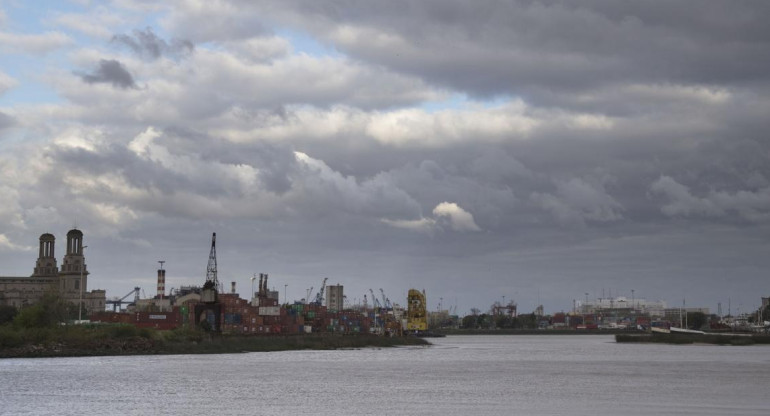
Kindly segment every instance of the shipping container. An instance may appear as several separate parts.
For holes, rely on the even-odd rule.
[[[280,316],[280,307],[276,306],[260,306],[259,309],[259,315],[266,316]]]

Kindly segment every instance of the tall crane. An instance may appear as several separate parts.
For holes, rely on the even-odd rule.
[[[382,308],[382,306],[380,302],[375,295],[372,289],[371,288],[369,289],[371,296],[372,300],[373,308]]]
[[[212,233],[211,247],[206,274],[206,280],[201,290],[201,303],[208,305],[218,304],[218,293],[222,293],[222,288],[218,280],[217,275],[216,244],[216,233]],[[210,312],[216,315],[216,312],[208,311]],[[214,326],[218,328],[218,324]]]
[[[382,288],[378,289],[380,290],[382,297],[382,305],[386,310],[391,309],[392,309],[392,306],[390,300],[386,296],[383,289]]]
[[[216,245],[216,235],[215,231],[212,235],[212,239],[210,253],[207,267],[206,278],[206,285],[211,286],[221,292],[221,288],[218,280],[217,273]]]
[[[323,279],[322,285],[319,291],[316,296],[316,298],[314,302],[315,305],[317,305],[321,306],[323,303],[323,298],[328,277],[327,277]]]

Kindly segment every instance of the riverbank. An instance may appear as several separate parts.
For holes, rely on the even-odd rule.
[[[764,334],[673,334],[675,333],[665,334],[616,334],[616,342],[621,343],[654,343],[677,344],[702,344],[725,345],[743,345],[770,344],[770,335]]]
[[[643,332],[637,330],[621,329],[593,329],[589,330],[583,329],[578,330],[572,329],[440,329],[433,332],[444,335],[604,335],[627,334],[638,334]]]
[[[197,330],[181,329],[169,331],[158,331],[147,329],[138,329],[130,325],[104,325],[88,327],[75,326],[52,328],[19,329],[5,328],[0,329],[0,358],[64,357],[87,356],[136,355],[177,354],[206,354],[303,350],[355,349],[375,347],[379,348],[415,345],[431,345],[426,340],[412,337],[384,337],[361,334],[350,335],[328,334],[319,334],[259,336],[212,334]]]

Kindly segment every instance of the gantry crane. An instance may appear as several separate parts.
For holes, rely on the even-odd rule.
[[[135,287],[132,291],[128,293],[120,299],[116,298],[108,300],[106,300],[106,304],[113,305],[113,312],[117,312],[124,303],[129,305],[132,303],[136,305],[139,299],[140,287]],[[125,299],[129,297],[133,292],[134,296],[134,301],[125,301]]]

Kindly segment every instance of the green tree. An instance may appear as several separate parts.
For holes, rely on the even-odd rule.
[[[493,324],[493,322],[491,318],[488,314],[482,314],[478,316],[477,325],[478,328],[490,328]]]
[[[40,301],[33,305],[21,309],[13,320],[14,325],[18,327],[29,328],[39,328],[55,326],[59,323],[68,321],[73,312],[73,306],[61,300],[57,295],[51,294],[46,294]],[[74,307],[76,316],[77,307]]]
[[[8,305],[0,305],[0,325],[8,323],[13,321],[14,317],[17,315],[18,311],[15,307]]]
[[[462,327],[465,328],[469,328],[473,329],[477,328],[477,319],[478,317],[474,315],[468,315],[462,318]]]
[[[519,315],[516,319],[515,327],[522,329],[537,329],[537,318],[535,314],[527,314]]]
[[[509,316],[505,315],[500,315],[495,318],[496,327],[501,328],[512,328],[513,326],[513,318]]]
[[[707,320],[707,316],[702,312],[696,311],[698,312],[687,312],[687,321],[689,329],[694,329],[698,330],[702,328],[706,324]]]

